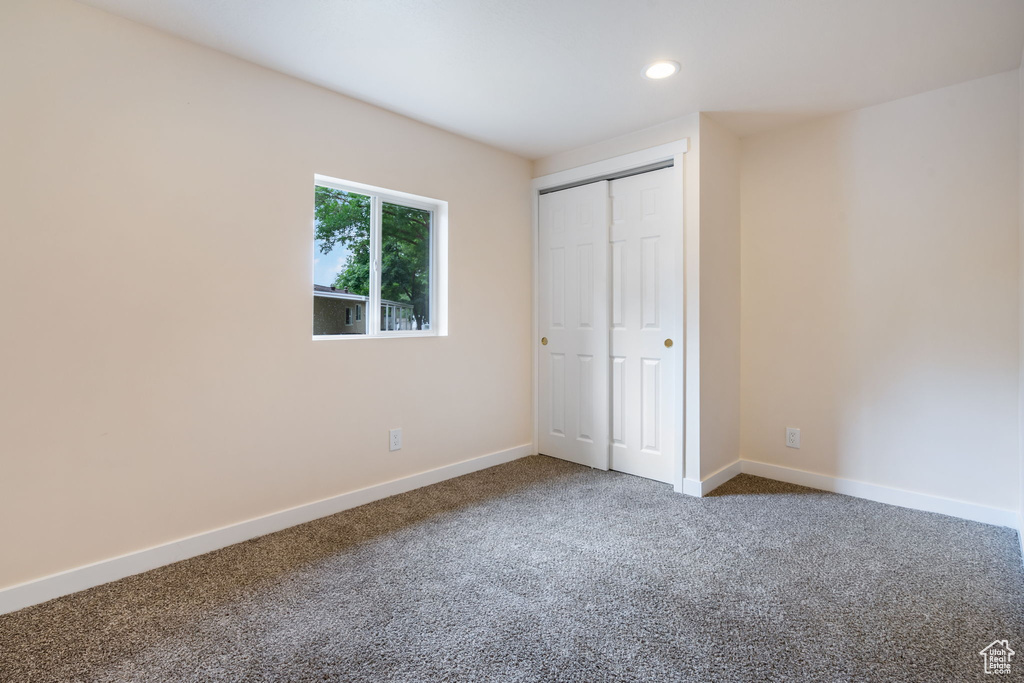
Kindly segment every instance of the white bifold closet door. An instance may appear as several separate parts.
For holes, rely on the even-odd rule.
[[[681,178],[670,168],[541,195],[539,210],[539,352],[538,452],[598,468],[611,469],[665,482],[672,482],[677,421],[682,419],[681,406],[676,406],[675,344],[680,343],[681,292],[675,292],[676,272],[680,266]]]
[[[540,453],[603,469],[608,469],[609,423],[609,312],[608,257],[609,193],[607,180],[540,196],[539,205],[539,328],[542,335],[539,357],[538,448]]]

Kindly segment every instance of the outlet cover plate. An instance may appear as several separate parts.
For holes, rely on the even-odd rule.
[[[796,428],[786,427],[786,446],[791,448],[800,449],[800,429]]]
[[[402,429],[400,428],[389,430],[389,451],[396,451],[402,449]]]

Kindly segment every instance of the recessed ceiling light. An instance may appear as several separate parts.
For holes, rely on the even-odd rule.
[[[645,67],[643,74],[647,79],[663,79],[671,76],[677,73],[681,65],[677,62],[669,60],[661,60],[652,63]]]

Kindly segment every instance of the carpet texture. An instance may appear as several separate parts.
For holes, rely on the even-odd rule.
[[[740,475],[705,499],[684,497],[655,482],[536,456],[451,480],[5,616],[0,616],[0,681],[837,681],[986,681],[980,651],[994,639],[1007,639],[1021,654],[1008,681],[1024,677],[1024,575],[1015,531]]]

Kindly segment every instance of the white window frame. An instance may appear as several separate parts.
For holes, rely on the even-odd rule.
[[[448,336],[448,268],[447,253],[448,231],[448,203],[444,201],[316,174],[314,178],[314,188],[319,186],[371,197],[370,238],[371,259],[369,297],[364,315],[366,332],[360,334],[313,335],[313,340],[322,340]],[[381,289],[382,207],[385,202],[432,212],[430,238],[430,330],[381,330]]]

